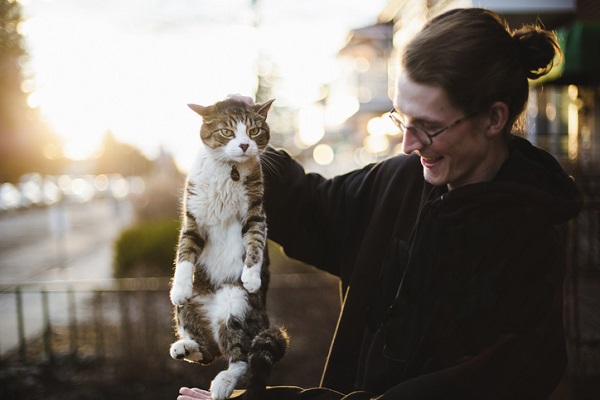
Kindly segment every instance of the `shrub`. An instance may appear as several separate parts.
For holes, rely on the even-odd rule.
[[[175,257],[175,251],[178,239],[179,221],[171,219],[162,219],[164,220],[143,221],[124,230],[115,243],[114,269],[113,274],[115,278],[150,276],[171,276],[173,272],[173,265]]]

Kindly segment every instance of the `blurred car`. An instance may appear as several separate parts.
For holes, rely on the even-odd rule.
[[[8,183],[4,183],[0,185],[0,211],[6,211],[16,209],[20,207],[21,203],[21,193],[14,184]]]

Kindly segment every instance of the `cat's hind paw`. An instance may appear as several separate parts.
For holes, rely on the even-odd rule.
[[[256,265],[252,267],[248,267],[244,265],[241,277],[242,282],[244,287],[248,292],[253,293],[259,290],[261,286],[260,265]]]
[[[170,298],[173,305],[181,305],[185,304],[192,298],[193,294],[193,286],[192,282],[178,283],[180,282],[174,282],[170,292]]]
[[[244,362],[238,362],[236,363],[232,363],[227,370],[220,372],[214,379],[211,384],[210,391],[214,400],[223,400],[230,397],[235,389],[239,379],[247,371],[247,364]]]
[[[195,341],[182,339],[172,344],[170,348],[170,353],[171,357],[178,360],[182,360],[184,359],[191,362],[199,362],[203,360],[203,355],[200,350],[199,345]]]

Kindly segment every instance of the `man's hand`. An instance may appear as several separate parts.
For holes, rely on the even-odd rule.
[[[235,94],[229,94],[227,97],[235,100],[244,102],[250,105],[254,105],[255,104],[253,99],[251,97],[242,95],[237,93]]]
[[[182,387],[179,392],[180,394],[176,400],[198,400],[196,399],[205,400],[211,400],[212,398],[211,393],[208,391],[196,388],[192,388]]]

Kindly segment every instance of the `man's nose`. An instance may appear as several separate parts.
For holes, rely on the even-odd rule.
[[[425,147],[418,138],[412,131],[411,129],[406,129],[403,136],[402,147],[402,151],[406,154],[410,154],[415,151],[421,149]]]

